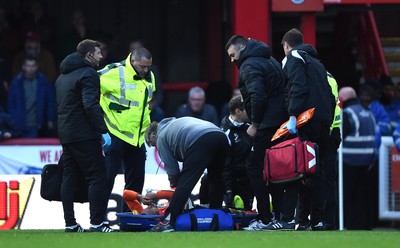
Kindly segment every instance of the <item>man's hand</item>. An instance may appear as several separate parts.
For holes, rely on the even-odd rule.
[[[150,192],[146,194],[146,198],[152,200],[154,202],[156,202],[158,200],[157,193],[153,192]]]
[[[252,125],[249,126],[247,130],[247,134],[251,137],[254,137],[256,135],[257,131],[257,126],[256,126],[252,124]]]
[[[146,196],[144,196],[140,194],[138,196],[137,194],[137,199],[142,203],[145,205],[150,205],[154,204],[154,201],[148,198],[146,194]]]
[[[292,134],[296,134],[297,132],[296,124],[297,120],[298,119],[294,116],[290,116],[289,120],[285,127],[284,128],[288,129],[289,133]]]

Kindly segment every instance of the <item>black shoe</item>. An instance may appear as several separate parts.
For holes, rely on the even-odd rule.
[[[90,225],[92,226],[89,228],[89,232],[98,232],[107,233],[113,232],[117,231],[109,227],[109,225],[104,223],[103,221],[103,223],[97,226]]]
[[[81,227],[80,224],[77,224],[73,226],[68,226],[65,228],[65,232],[85,232],[86,230]]]
[[[152,229],[147,230],[147,232],[173,232],[175,231],[171,224],[168,221],[167,223],[159,222],[158,224],[151,228]]]
[[[311,227],[309,223],[305,224],[303,223],[299,223],[298,227],[295,229],[298,231],[307,231],[311,230]]]
[[[333,230],[334,228],[335,227],[331,224],[326,223],[322,222],[320,222],[316,225],[314,225],[310,228],[314,231],[322,231]]]
[[[265,230],[270,231],[277,230],[281,230],[286,231],[295,230],[295,224],[294,220],[290,222],[280,221],[275,220],[275,221],[270,222],[266,227],[261,230]]]

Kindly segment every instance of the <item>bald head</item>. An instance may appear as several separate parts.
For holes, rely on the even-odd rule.
[[[357,96],[355,90],[351,87],[344,87],[340,89],[338,95],[339,93],[339,96],[342,100],[343,102],[351,99],[355,99]]]

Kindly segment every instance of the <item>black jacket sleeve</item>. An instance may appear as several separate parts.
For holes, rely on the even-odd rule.
[[[309,91],[309,84],[307,83],[306,66],[305,61],[301,58],[294,57],[293,55],[287,55],[287,61],[285,67],[286,67],[287,75],[290,81],[288,95],[289,93],[288,111],[290,116],[296,116],[296,117],[304,111],[308,97]]]
[[[267,103],[268,95],[266,94],[267,90],[264,88],[266,87],[264,81],[264,75],[260,68],[256,68],[258,67],[248,64],[243,67],[241,77],[246,84],[247,92],[250,98],[251,110],[250,120],[252,124],[258,126],[262,121]]]
[[[342,115],[343,119],[342,122],[343,122],[342,126],[344,127],[342,129],[343,133],[342,132],[343,141],[345,139],[347,135],[349,135],[351,131],[349,119],[350,118],[348,114],[345,112],[343,112],[343,117]]]

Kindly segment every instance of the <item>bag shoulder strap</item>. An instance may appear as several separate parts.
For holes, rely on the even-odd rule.
[[[194,213],[191,213],[189,214],[190,218],[190,231],[198,231],[198,227],[197,218]]]
[[[219,217],[217,213],[214,213],[212,220],[210,224],[209,231],[219,231],[220,227],[219,229]]]

